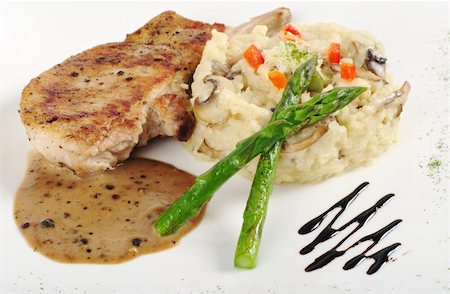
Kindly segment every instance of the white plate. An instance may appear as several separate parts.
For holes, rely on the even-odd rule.
[[[0,171],[0,293],[245,293],[321,293],[325,292],[382,293],[415,292],[419,293],[446,292],[448,269],[448,228],[447,218],[448,160],[448,14],[446,2],[434,3],[311,3],[230,2],[226,3],[140,3],[0,3],[1,41],[0,126],[1,130]],[[35,252],[28,246],[16,228],[13,217],[14,194],[24,175],[27,154],[31,147],[27,140],[17,112],[21,91],[31,78],[69,56],[98,44],[120,40],[163,10],[170,9],[193,19],[237,25],[250,17],[282,5],[292,8],[295,22],[335,22],[357,29],[369,30],[385,43],[390,68],[399,84],[406,79],[412,84],[412,93],[402,115],[399,143],[392,147],[372,165],[315,185],[286,185],[277,187],[271,199],[257,268],[250,271],[234,269],[233,257],[250,183],[237,175],[223,187],[212,200],[202,224],[173,249],[146,256],[118,265],[71,265],[54,262]],[[383,240],[377,249],[398,241],[403,245],[391,256],[396,259],[371,276],[366,275],[367,262],[350,271],[341,270],[346,258],[339,258],[323,269],[308,273],[303,270],[320,253],[334,245],[341,236],[321,245],[317,251],[305,256],[297,252],[317,234],[301,236],[296,233],[301,225],[327,208],[363,181],[370,181],[370,186],[349,209],[339,223],[343,222],[370,206],[384,194],[392,192],[397,195],[351,240],[354,241],[397,218],[405,221]],[[139,150],[140,154],[165,161],[196,174],[205,170],[210,164],[195,161],[176,141],[168,139]],[[427,165],[434,156],[443,162],[439,169],[431,170]],[[347,253],[348,257],[360,252],[359,248]],[[441,140],[444,147],[438,148]]]

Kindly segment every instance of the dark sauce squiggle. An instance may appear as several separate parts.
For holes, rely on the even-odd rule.
[[[373,241],[362,253],[352,258],[344,265],[343,269],[348,270],[353,268],[366,259],[373,259],[374,263],[370,267],[366,274],[372,274],[379,270],[383,264],[387,262],[390,254],[402,243],[395,243],[380,250],[370,255],[365,254],[374,247],[382,239],[398,225],[403,221],[400,218],[392,222],[381,229],[373,233],[362,238],[343,250],[337,250],[346,240],[363,227],[365,223],[373,217],[377,210],[392,198],[395,194],[388,194],[384,196],[373,205],[337,229],[332,228],[333,225],[348,207],[369,184],[368,182],[364,182],[348,195],[336,203],[324,212],[304,225],[299,229],[298,233],[302,235],[310,233],[318,228],[329,213],[337,208],[341,209],[332,220],[319,234],[313,241],[300,250],[301,255],[307,254],[314,250],[317,245],[330,239],[351,225],[357,222],[357,226],[337,244],[331,249],[318,257],[309,265],[304,270],[308,272],[321,268],[335,259],[343,255],[350,249],[357,246],[362,243],[368,241]]]

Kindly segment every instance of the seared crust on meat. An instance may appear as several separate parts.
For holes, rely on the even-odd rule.
[[[126,36],[126,42],[132,42],[145,43],[155,45],[163,45],[175,48],[180,48],[188,49],[187,53],[191,56],[187,62],[189,70],[194,71],[197,65],[200,61],[205,43],[211,38],[211,30],[214,29],[221,32],[225,31],[225,25],[216,23],[212,25],[207,24],[197,21],[193,21],[182,17],[172,11],[167,11],[152,19],[142,27],[133,33]]]
[[[127,37],[125,42],[105,44],[90,49],[70,58],[45,72],[30,82],[23,91],[21,103],[21,115],[30,139],[38,151],[51,161],[64,164],[80,173],[110,168],[120,161],[128,158],[131,151],[137,144],[142,145],[155,136],[173,136],[181,140],[187,140],[192,132],[194,125],[194,118],[186,92],[181,86],[189,81],[200,59],[204,44],[210,37],[213,28],[223,31],[223,25],[210,25],[186,19],[171,12],[165,12],[151,20],[143,27]]]

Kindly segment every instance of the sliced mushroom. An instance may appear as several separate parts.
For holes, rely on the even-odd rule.
[[[367,49],[366,58],[364,64],[366,68],[377,76],[383,79],[385,78],[386,70],[386,64],[387,58],[380,55],[374,50],[374,49],[371,48]]]
[[[362,67],[364,64],[365,60],[367,56],[367,45],[363,45],[362,43],[355,41],[351,41],[351,43],[348,49],[348,54],[353,57],[353,64],[358,68]]]
[[[397,108],[397,112],[394,117],[398,117],[401,113],[403,109],[403,104],[405,103],[407,96],[410,92],[411,86],[408,81],[405,81],[403,85],[390,96],[385,99],[379,106],[378,111],[391,104],[396,101],[401,101],[397,103],[396,104]]]
[[[229,67],[225,65],[217,62],[216,61],[212,61],[212,75],[217,76],[222,76],[230,80],[233,80],[235,76],[241,74],[242,72],[241,65],[238,63],[234,64],[230,69]]]
[[[241,74],[242,72],[241,64],[239,63],[234,64],[231,68],[227,73],[225,77],[230,80],[233,80],[236,76]]]
[[[219,83],[218,78],[214,78],[216,77],[212,75],[208,75],[204,77],[203,81],[205,89],[203,90],[195,100],[196,103],[202,104],[206,103],[216,95],[217,90],[219,86]]]
[[[371,48],[367,46],[368,45],[357,41],[352,41],[348,49],[348,54],[352,57],[354,65],[358,68],[363,68],[367,70],[358,72],[358,76],[364,79],[387,82],[385,79],[385,64],[387,59],[376,52],[376,48]]]
[[[226,35],[233,36],[239,34],[243,34],[250,33],[255,25],[266,25],[268,28],[267,36],[272,36],[276,34],[288,23],[289,23],[292,17],[290,10],[287,8],[281,7],[269,12],[253,18],[248,22],[240,25],[236,27],[227,27],[225,31]]]
[[[232,116],[228,110],[219,109],[218,106],[213,103],[200,104],[196,102],[194,102],[193,110],[196,118],[209,124],[215,125],[219,125],[224,123]]]
[[[207,142],[206,137],[198,149],[199,152],[207,155],[212,158],[218,158],[220,153],[220,151],[210,146]]]
[[[224,76],[228,73],[229,69],[228,66],[227,66],[223,64],[213,60],[211,63],[212,65],[212,74],[215,75]]]
[[[403,110],[403,104],[399,104],[397,111],[395,115],[395,118],[399,117],[399,116]]]
[[[397,90],[390,96],[385,99],[382,104],[384,106],[385,106],[391,103],[397,99],[408,95],[410,91],[411,87],[408,81],[405,81],[401,87]]]
[[[303,150],[307,148],[313,144],[323,136],[328,130],[328,124],[318,124],[311,136],[310,136],[303,140],[299,142],[292,144],[285,144],[284,149],[283,151],[286,153],[290,153],[299,151]]]
[[[213,75],[207,75],[203,80],[205,87],[205,91],[194,100],[194,104],[193,109],[195,116],[199,119],[210,124],[220,124],[225,122],[231,116],[228,110],[222,109],[218,103],[216,97],[219,92],[225,88],[233,89],[232,81],[230,81],[224,77]]]

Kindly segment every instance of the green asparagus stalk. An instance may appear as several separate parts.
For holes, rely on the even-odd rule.
[[[205,203],[210,200],[213,195],[226,181],[260,153],[267,152],[275,143],[297,131],[307,125],[319,121],[328,115],[344,107],[360,94],[366,90],[366,88],[360,87],[350,87],[346,88],[336,88],[328,92],[323,93],[303,104],[289,107],[279,113],[280,120],[273,121],[253,135],[241,141],[232,152],[206,172],[197,177],[191,188],[187,191],[159,218],[155,224],[155,228],[158,233],[163,236],[175,233],[187,220],[198,215]]]
[[[234,263],[236,267],[243,268],[254,268],[256,265],[256,260],[259,249],[263,227],[267,212],[268,201],[273,189],[273,182],[276,174],[277,162],[284,140],[280,140],[267,152],[261,154],[255,174],[246,207],[243,216],[243,222],[236,249]],[[316,61],[316,57],[300,65],[289,80],[284,90],[281,98],[270,121],[276,121],[280,112],[290,106],[298,104],[301,94],[307,89],[311,88],[311,85],[315,79],[314,87],[317,83],[317,76],[320,77],[315,71]],[[298,79],[298,75],[305,78]]]

